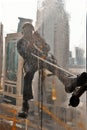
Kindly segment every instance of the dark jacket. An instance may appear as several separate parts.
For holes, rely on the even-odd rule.
[[[36,65],[37,68],[37,62],[38,62],[36,58],[30,54],[33,53],[41,57],[44,56],[46,57],[47,56],[50,49],[49,45],[44,41],[42,41],[44,40],[39,38],[41,37],[37,38],[37,40],[33,39],[32,40],[34,43],[33,44],[28,42],[28,41],[23,38],[20,39],[17,43],[17,49],[20,55],[23,57],[24,61],[24,68],[25,72],[31,71]],[[33,38],[35,38],[34,36]]]

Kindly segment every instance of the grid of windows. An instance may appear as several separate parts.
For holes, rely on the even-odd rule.
[[[16,87],[11,86],[7,85],[6,86],[5,84],[4,91],[12,94],[16,94]]]

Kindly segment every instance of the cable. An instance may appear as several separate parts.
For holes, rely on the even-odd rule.
[[[40,108],[38,105],[38,112],[40,112],[40,116],[41,122],[40,121],[41,130],[42,130],[43,124],[43,112],[42,108],[43,104],[43,64],[41,69],[41,66],[40,68],[41,62],[38,57],[38,74],[39,72],[38,81],[38,102],[40,102],[41,106]]]
[[[43,69],[42,67],[41,74],[41,130],[42,130],[43,122],[43,112],[42,108],[43,104],[43,79],[44,81],[43,77],[44,79],[43,73]]]

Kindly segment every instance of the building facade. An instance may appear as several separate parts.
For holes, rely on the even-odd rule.
[[[13,33],[7,34],[6,38],[5,39],[5,48],[4,69],[3,76],[4,74],[3,83],[4,81],[3,85],[3,89],[4,101],[11,104],[18,106],[21,106],[22,104],[22,100],[23,102],[22,98],[23,94],[22,95],[23,89],[23,61],[22,57],[18,54],[17,49],[17,42],[21,37],[22,36],[21,32],[21,28],[25,22],[32,22],[32,20],[31,19],[19,18],[19,21],[17,31],[18,31],[17,33]]]
[[[51,51],[55,56],[58,62],[58,64],[67,69],[69,58],[69,22],[68,15],[65,10],[64,7],[64,5],[62,1],[61,0],[57,0],[50,2],[50,0],[44,0],[42,3],[42,4],[38,2],[37,16],[36,27],[36,28],[45,39],[48,44],[50,45],[51,49]]]
[[[48,0],[44,0],[41,2],[42,1],[38,1],[37,16],[35,29],[38,30],[41,35],[46,41],[50,46],[50,53],[52,53],[55,57],[57,59],[57,63],[62,67],[66,69],[68,69],[69,53],[69,24],[68,15],[65,10],[63,2],[60,0],[56,0],[52,1]],[[64,86],[61,82],[60,80],[56,80],[59,78],[55,79],[55,82],[57,82],[57,84],[55,84],[55,89],[57,93],[57,98],[55,102],[54,101],[55,106],[57,104],[59,104],[59,98],[60,100],[61,104],[66,100],[67,94],[62,90],[64,90]],[[52,94],[52,85],[47,84],[46,80],[45,83],[45,88],[48,88],[49,94],[48,91],[46,96],[44,97],[49,96],[49,99],[51,102],[52,98],[50,95]],[[49,79],[50,84],[52,84],[52,80],[50,76]],[[63,99],[63,96],[65,100],[61,100]],[[58,97],[61,95],[61,98]],[[43,91],[46,92],[46,90]],[[61,90],[60,88],[61,85]],[[51,85],[51,89],[50,87]],[[59,91],[59,95],[58,93]],[[62,93],[62,95],[60,94]]]

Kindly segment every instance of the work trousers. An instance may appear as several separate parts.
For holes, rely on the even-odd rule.
[[[23,100],[28,100],[33,99],[32,88],[32,81],[35,73],[38,69],[38,65],[40,70],[44,68],[48,70],[58,77],[62,82],[65,86],[65,90],[68,82],[68,84],[71,83],[71,79],[70,78],[69,79],[70,75],[58,68],[54,66],[52,66],[52,65],[40,60],[38,61],[40,62],[37,61],[35,66],[31,65],[34,66],[31,68],[34,68],[29,71],[29,73],[28,71],[24,77],[24,81],[23,96]],[[57,63],[49,57],[47,57],[46,60],[49,61],[49,62],[55,64],[53,65],[57,65]],[[73,78],[76,79],[76,77]]]

